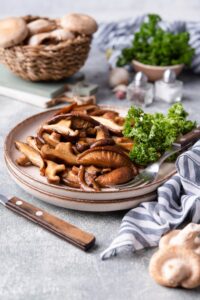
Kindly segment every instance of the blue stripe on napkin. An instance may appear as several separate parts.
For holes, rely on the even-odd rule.
[[[144,202],[137,207],[129,211],[124,217],[118,235],[111,244],[101,255],[101,259],[107,259],[119,252],[129,250],[134,251],[146,248],[157,246],[161,236],[170,230],[176,228],[188,219],[190,222],[199,223],[200,221],[200,139],[193,147],[192,149],[179,156],[176,162],[177,173],[170,179],[160,187],[158,189],[158,201],[148,202]]]

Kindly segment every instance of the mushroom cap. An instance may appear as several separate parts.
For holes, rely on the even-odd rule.
[[[131,169],[133,166],[132,162],[130,159],[124,152],[118,149],[117,146],[104,146],[102,147],[98,147],[87,150],[79,155],[77,159],[77,163],[79,164],[86,165],[93,165],[98,167],[109,168],[118,168],[124,166],[129,166]]]
[[[84,14],[79,14],[73,13],[64,16],[61,18],[60,23],[61,27],[70,31],[80,33],[78,34],[83,34],[90,35],[97,31],[98,26],[95,20],[89,16]]]
[[[198,287],[200,284],[200,256],[195,253],[189,249],[186,249],[182,247],[175,247],[177,246],[169,247],[171,246],[161,249],[152,256],[149,267],[149,272],[152,277],[158,284],[169,287],[183,287],[188,289]]]
[[[21,18],[15,17],[11,17],[13,18],[8,18],[1,20],[0,21],[0,47],[6,48],[9,47],[14,46],[21,43],[27,37],[28,33],[28,29],[25,21]]]
[[[136,175],[137,172],[135,173],[133,168],[132,168],[125,166],[126,167],[121,167],[113,170],[110,172],[104,174],[97,177],[96,181],[101,187],[114,186],[112,185],[122,184],[132,179],[134,175]]]
[[[50,32],[45,32],[36,34],[30,37],[28,44],[32,46],[35,46],[46,43],[45,42],[45,41],[56,42],[64,41],[74,39],[75,37],[73,33],[62,29],[58,29]]]
[[[55,23],[49,20],[43,19],[37,19],[27,24],[27,25],[29,32],[30,35],[34,35],[40,33],[48,32],[54,30],[56,27]]]

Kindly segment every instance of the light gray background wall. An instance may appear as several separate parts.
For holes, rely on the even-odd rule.
[[[178,19],[181,20],[191,20],[200,21],[200,0],[45,0],[0,0],[0,16],[31,14],[36,14],[52,16],[59,16],[72,11],[88,13],[94,16],[99,21],[104,21],[117,20],[150,12],[155,12],[162,15],[163,19],[172,20]]]

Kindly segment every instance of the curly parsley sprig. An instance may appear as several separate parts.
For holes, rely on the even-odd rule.
[[[133,138],[134,142],[133,148],[130,152],[130,158],[136,163],[144,166],[150,163],[157,161],[162,154],[168,149],[177,138],[180,134],[185,134],[190,131],[196,127],[196,122],[191,121],[187,119],[188,114],[180,103],[176,103],[168,110],[168,114],[166,115],[159,113],[152,114],[146,113],[140,108],[132,106],[129,110],[125,120],[124,128],[123,133],[125,137]]]

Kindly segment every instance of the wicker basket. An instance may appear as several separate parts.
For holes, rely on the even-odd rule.
[[[59,80],[71,76],[77,72],[84,64],[87,58],[90,48],[91,41],[92,37],[80,35],[75,38],[76,39],[58,43],[59,44],[54,45],[41,45],[37,46],[21,45],[16,46],[8,48],[0,48],[0,62],[6,65],[12,72],[26,80],[36,81]],[[28,22],[38,19],[38,17],[27,16],[23,18]]]

